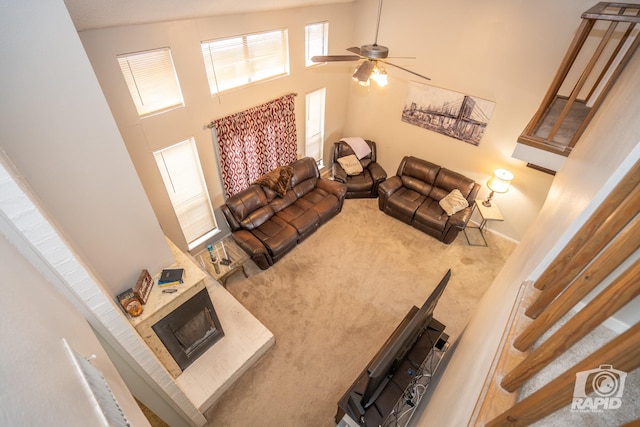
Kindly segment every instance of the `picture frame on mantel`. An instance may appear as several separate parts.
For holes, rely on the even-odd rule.
[[[445,89],[416,82],[409,82],[408,92],[402,114],[401,121],[454,138],[473,145],[478,146],[495,108],[495,102]]]
[[[142,304],[146,304],[149,295],[153,286],[154,281],[147,269],[143,269],[132,291]]]

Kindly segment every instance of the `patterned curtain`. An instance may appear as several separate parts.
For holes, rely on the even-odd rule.
[[[295,119],[294,102],[295,94],[288,94],[272,101],[239,113],[219,119],[213,121],[214,138],[217,142],[223,181],[227,198],[246,188],[259,177],[279,166],[288,165],[297,159],[297,140]]]

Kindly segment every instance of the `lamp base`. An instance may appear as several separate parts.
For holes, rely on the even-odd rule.
[[[493,192],[492,190],[489,196],[486,200],[482,202],[483,206],[487,207],[491,207],[491,201],[494,194],[494,190]]]

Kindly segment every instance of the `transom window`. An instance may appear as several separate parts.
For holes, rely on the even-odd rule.
[[[247,85],[267,79],[289,74],[288,37],[288,33],[286,29],[201,42],[201,47],[211,94],[216,94],[231,89]]]
[[[317,64],[310,60],[314,56],[322,56],[327,55],[328,49],[328,22],[321,22],[319,23],[309,24],[305,26],[305,65],[308,67]]]
[[[177,108],[184,107],[184,102],[169,47],[160,49],[123,55],[119,55],[117,59],[139,116],[143,117]]]

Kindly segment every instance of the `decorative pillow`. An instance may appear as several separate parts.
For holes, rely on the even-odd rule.
[[[349,156],[342,157],[337,159],[338,163],[339,163],[348,175],[357,175],[363,172],[363,169],[361,163],[355,155],[347,155]]]
[[[291,178],[293,174],[293,168],[290,166],[280,166],[257,179],[254,183],[268,188],[277,193],[280,197],[284,197],[291,184]]]
[[[454,189],[446,196],[439,201],[439,203],[443,210],[450,216],[463,209],[469,206],[469,204],[462,194],[458,189]]]

